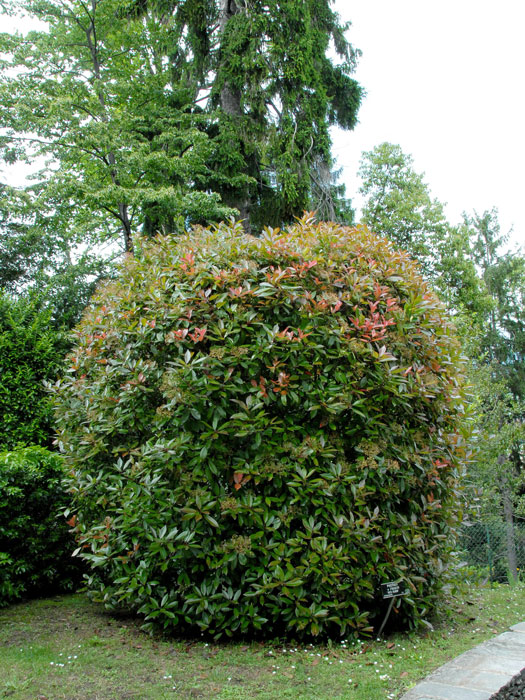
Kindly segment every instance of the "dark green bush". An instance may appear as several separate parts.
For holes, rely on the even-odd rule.
[[[267,230],[261,239],[244,236],[240,225],[224,225],[213,231],[198,230],[181,238],[160,238],[145,245],[138,259],[125,261],[119,280],[101,289],[80,326],[68,373],[56,388],[59,440],[69,465],[79,553],[93,565],[90,586],[93,597],[112,607],[129,607],[171,631],[197,628],[215,636],[241,634],[335,635],[368,630],[381,619],[380,583],[399,579],[410,589],[397,617],[413,625],[433,607],[459,508],[455,493],[463,455],[460,351],[453,330],[439,303],[407,256],[364,229],[317,223],[307,217],[285,232]]]
[[[67,350],[65,334],[50,327],[50,312],[39,310],[37,303],[28,299],[14,300],[0,294],[0,448],[7,449],[34,444],[50,447],[53,438],[52,411],[48,395],[44,387],[45,381],[55,381],[63,366],[63,360]]]
[[[64,471],[63,458],[40,447],[30,447],[11,452],[0,453],[0,607],[22,598],[44,595],[58,591],[70,590],[80,580],[80,567],[78,561],[71,558],[74,542],[65,519],[58,511],[65,508],[68,497],[62,486]]]

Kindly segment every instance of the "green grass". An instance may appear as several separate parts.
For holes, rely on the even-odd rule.
[[[208,700],[384,700],[400,697],[404,691],[441,664],[525,618],[525,586],[470,589],[465,596],[449,599],[434,630],[418,634],[397,634],[380,641],[320,646],[268,643],[210,643],[152,638],[140,631],[139,623],[129,618],[111,616],[81,595],[66,596],[20,604],[0,611],[0,696],[17,700],[72,700],[181,699],[204,698]]]

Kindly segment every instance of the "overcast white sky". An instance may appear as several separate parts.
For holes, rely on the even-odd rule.
[[[423,173],[433,195],[447,204],[447,215],[454,224],[460,220],[462,211],[481,213],[494,206],[499,209],[502,232],[514,227],[513,240],[525,245],[525,0],[357,0],[336,0],[334,6],[341,18],[353,22],[347,37],[363,53],[355,76],[367,93],[359,114],[360,123],[354,131],[338,134],[334,139],[334,152],[343,171],[342,179],[347,186],[347,194],[359,205],[357,170],[360,154],[384,141],[396,143],[413,156],[416,170]]]

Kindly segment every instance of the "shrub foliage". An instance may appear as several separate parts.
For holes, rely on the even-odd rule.
[[[72,559],[74,544],[68,526],[58,510],[66,507],[68,496],[61,486],[64,473],[63,459],[41,447],[29,447],[10,452],[0,453],[0,607],[22,598],[59,591],[69,590],[81,579],[79,562]]]
[[[43,383],[47,381],[56,381],[56,377],[63,371],[63,361],[68,347],[64,333],[51,328],[51,313],[38,308],[38,303],[28,298],[14,300],[5,295],[0,296],[0,449],[8,450],[36,443],[50,448],[53,436],[52,419],[52,408]]]
[[[267,230],[260,239],[245,236],[239,224],[222,225],[215,230],[196,230],[181,238],[157,238],[123,266],[119,280],[100,290],[82,321],[67,375],[56,387],[59,440],[73,473],[70,479],[78,552],[93,565],[89,585],[93,596],[110,606],[130,608],[168,629],[198,628],[208,634],[287,633],[294,636],[347,634],[371,630],[381,611],[380,583],[400,579],[410,594],[395,604],[404,620],[414,625],[433,605],[458,511],[457,488],[464,453],[462,433],[461,361],[458,343],[440,302],[424,283],[413,261],[365,229],[317,223],[307,215],[287,231]]]

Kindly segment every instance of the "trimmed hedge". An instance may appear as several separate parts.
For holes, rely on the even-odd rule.
[[[51,328],[51,313],[38,309],[37,302],[27,299],[14,300],[4,295],[0,295],[0,448],[7,450],[34,444],[50,447],[53,438],[52,411],[49,396],[44,387],[45,382],[54,382],[63,369],[63,363],[68,347],[66,334]]]
[[[180,238],[161,238],[145,243],[138,258],[125,261],[119,279],[100,290],[80,325],[66,377],[55,387],[60,446],[72,471],[70,482],[79,554],[93,565],[89,583],[92,596],[113,608],[130,608],[144,616],[147,624],[182,631],[197,629],[216,637],[235,634],[342,635],[369,632],[381,621],[380,583],[398,580],[408,587],[397,617],[415,626],[435,603],[459,510],[457,491],[464,453],[461,349],[441,305],[408,257],[365,229],[317,223],[308,215],[286,231],[267,230],[260,239],[245,236],[239,224],[222,225],[213,231],[198,229]]]
[[[16,451],[0,453],[0,607],[23,598],[45,595],[59,591],[71,590],[81,577],[80,561],[72,559],[74,541],[63,516],[59,515],[59,510],[66,507],[68,496],[61,486],[64,473],[63,459],[41,447],[28,447]]]

